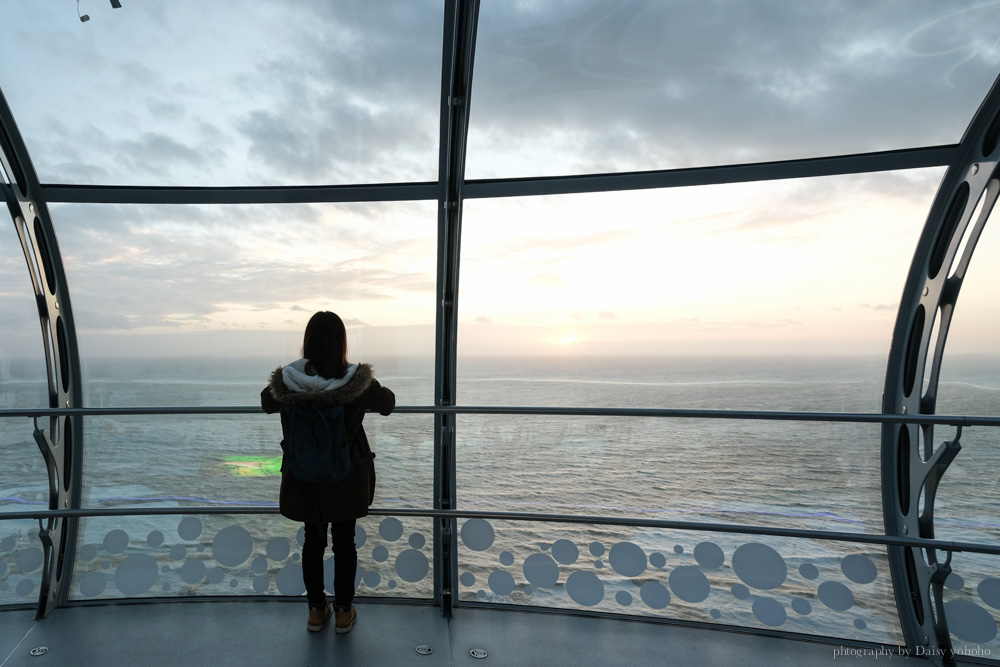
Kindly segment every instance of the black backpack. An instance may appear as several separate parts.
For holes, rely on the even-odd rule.
[[[283,434],[282,448],[284,453],[282,469],[301,481],[330,484],[339,482],[347,476],[351,467],[350,449],[344,422],[344,410],[342,404],[320,409],[314,406],[284,406],[279,409]]]

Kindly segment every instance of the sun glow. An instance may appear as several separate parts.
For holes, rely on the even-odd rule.
[[[580,342],[577,336],[572,332],[567,332],[556,340],[556,342],[562,345],[572,345],[577,344]]]

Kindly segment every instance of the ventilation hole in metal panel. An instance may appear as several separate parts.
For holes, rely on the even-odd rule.
[[[918,502],[917,511],[917,515],[923,519],[926,509],[926,493],[927,491],[926,484],[922,484],[917,498]]]
[[[62,578],[63,568],[65,560],[65,549],[59,549],[59,554],[57,563],[57,567],[55,579],[56,583],[60,582]],[[68,523],[65,519],[61,519],[62,527],[60,533],[60,544],[64,545],[66,544]]]
[[[970,192],[970,185],[964,181],[955,192],[941,225],[940,224],[933,248],[928,269],[928,275],[930,279],[935,279],[942,266],[951,240],[967,206]]]
[[[897,453],[897,487],[900,512],[904,516],[909,514],[910,498],[910,468],[911,444],[908,425],[901,425],[899,431]]]
[[[930,424],[926,424],[914,428],[917,435],[916,451],[922,462],[927,462],[934,455],[934,425]]]
[[[33,284],[37,294],[41,294],[43,287],[43,283],[41,274],[34,245],[32,241],[32,235],[28,227],[27,221],[22,216],[21,221],[21,229],[26,247],[25,249],[27,260],[32,277]]]
[[[905,566],[912,605],[917,621],[918,625],[923,625],[924,621],[924,615],[922,599],[922,592],[913,556],[913,550],[909,548],[905,548]]]
[[[59,447],[61,440],[60,441],[61,427],[61,419],[58,417],[50,417],[50,439],[54,447]]]
[[[919,345],[923,333],[925,318],[925,309],[921,303],[917,309],[911,326],[904,358],[905,360],[903,384],[904,394],[907,398],[911,395],[917,372],[918,362],[921,350]]]
[[[56,385],[58,381],[57,377],[56,358],[57,360],[50,323],[47,319],[43,319],[42,323],[46,361],[48,370],[49,407],[54,408],[58,407],[58,394]]]
[[[56,321],[56,327],[59,357],[58,361],[60,372],[61,387],[64,392],[68,392],[70,379],[67,342],[65,328],[62,317],[57,316]]]
[[[4,126],[0,123],[0,149],[9,157],[11,169],[13,172],[12,176],[17,184],[22,196],[27,196],[23,171],[18,163],[13,150],[13,144]]]
[[[995,186],[992,190],[987,189],[982,192],[968,223],[962,233],[962,238],[957,248],[950,275],[960,277],[964,276],[979,236],[982,230],[982,225],[978,224],[984,210],[991,211],[996,199],[998,190]],[[970,256],[966,257],[967,252]]]
[[[931,401],[935,400],[930,385],[931,372],[933,368],[935,355],[941,328],[942,312],[939,307],[936,311],[931,327],[931,332],[928,341],[927,351],[924,365],[922,395],[925,400]]]
[[[997,113],[984,137],[982,150],[984,158],[990,156],[996,148],[1000,139],[1000,112]]]
[[[74,438],[73,427],[73,421],[67,416],[62,418],[63,422],[63,441],[64,449],[63,453],[64,461],[63,488],[63,492],[68,492],[71,482],[73,471],[74,460],[73,456],[74,452],[73,447]]]
[[[49,293],[55,294],[55,281],[53,268],[45,235],[40,220],[36,217],[34,220],[34,225],[35,237],[38,248],[38,252],[42,265]]]

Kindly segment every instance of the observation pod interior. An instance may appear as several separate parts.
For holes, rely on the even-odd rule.
[[[843,3],[832,6],[577,0],[531,4],[491,0],[220,4],[81,1],[5,6],[0,53],[0,188],[11,220],[0,240],[0,664],[229,663],[342,661],[346,664],[574,664],[677,661],[717,664],[825,664],[848,658],[880,663],[995,664],[1000,657],[999,309],[1000,235],[988,224],[1000,189],[1000,4]],[[273,369],[300,357],[304,324],[316,310],[335,310],[346,320],[350,360],[370,362],[398,399],[393,415],[365,417],[379,479],[370,513],[356,524],[358,626],[347,636],[305,633],[300,526],[278,513],[281,426],[256,403]]]

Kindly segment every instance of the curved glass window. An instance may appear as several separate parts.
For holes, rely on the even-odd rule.
[[[304,325],[315,310],[337,310],[347,322],[350,360],[371,362],[380,381],[395,391],[399,404],[426,404],[432,401],[435,218],[433,205],[419,202],[389,205],[155,206],[59,205],[52,209],[65,223],[60,241],[72,287],[84,367],[84,399],[90,407],[255,405],[274,368],[300,357]],[[86,418],[87,453],[84,459],[85,503],[102,508],[140,502],[166,506],[188,502],[272,504],[277,501],[280,425],[276,416],[254,415],[98,416]],[[373,439],[397,443],[402,458],[433,441],[428,420],[404,416],[368,427]],[[432,473],[412,477],[409,488],[386,490],[386,495],[414,507],[431,497]]]
[[[437,167],[442,10],[440,3],[426,1],[309,3],[255,2],[251,8],[230,3],[174,2],[167,6],[132,4],[113,10],[107,2],[82,1],[79,8],[90,17],[82,23],[72,3],[18,4],[5,15],[5,25],[14,26],[0,43],[0,79],[42,182],[135,185],[272,185],[369,183],[434,180]]]
[[[465,208],[461,292],[459,400],[464,404],[556,405],[844,411],[879,411],[883,370],[899,298],[900,276],[905,276],[940,170],[922,170],[790,181],[581,195],[468,201]],[[517,355],[518,363],[475,365],[474,359]],[[497,378],[516,383],[518,391],[502,396],[495,391]],[[629,384],[629,396],[615,394],[621,383]]]
[[[620,528],[582,524],[506,522],[469,519],[460,525],[459,594],[465,601],[485,601],[659,618],[795,632],[876,642],[901,643],[885,552],[852,544],[652,528]],[[546,536],[544,541],[534,541],[535,534]]]
[[[996,4],[916,2],[901,4],[858,2],[796,4],[794,9],[750,3],[598,2],[594,0],[536,3],[483,0],[475,62],[476,74],[470,123],[467,177],[474,178],[520,177],[684,168],[869,152],[958,142],[997,74],[994,26],[1000,15]]]
[[[43,339],[39,325],[38,312],[23,252],[14,225],[0,220],[0,408],[44,408],[49,406]],[[10,418],[0,421],[0,501],[0,512],[17,512],[29,507],[48,507],[48,477],[44,461],[33,436],[34,424],[29,418]],[[7,522],[1,522],[0,528],[7,528]],[[44,428],[49,420],[40,420]]]

